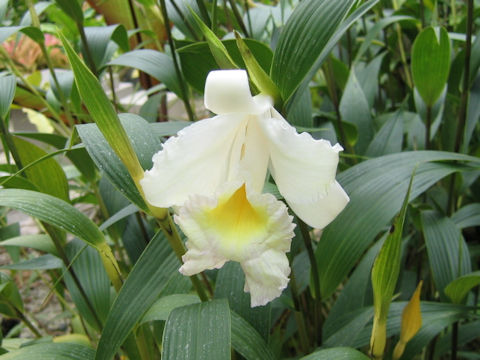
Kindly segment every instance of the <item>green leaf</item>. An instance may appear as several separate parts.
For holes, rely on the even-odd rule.
[[[22,312],[24,311],[23,303],[17,286],[14,280],[12,280],[9,276],[2,272],[0,272],[0,304],[3,302],[7,302],[12,305],[18,310]],[[14,312],[10,315],[16,317],[19,315]]]
[[[196,304],[178,308],[172,311],[166,323],[163,338],[162,359],[169,360],[197,360],[230,359],[231,353],[231,318],[227,300],[216,300],[205,303]]]
[[[78,145],[76,145],[64,153],[77,168],[88,180],[93,181],[96,176],[96,171],[95,166],[92,160],[89,156],[85,148]],[[64,149],[67,145],[68,139],[63,136],[57,134],[53,134],[32,132],[16,132],[15,135],[40,141],[50,145],[58,149]]]
[[[48,235],[39,234],[37,235],[26,235],[13,237],[3,241],[2,240],[0,244],[3,246],[7,246],[26,247],[49,253],[53,255],[58,256],[57,251],[51,239]]]
[[[182,66],[182,70],[188,83],[192,85],[200,94],[204,92],[205,81],[208,74],[211,70],[217,70],[218,66],[206,42],[198,42],[177,49]],[[271,49],[263,43],[249,39],[243,39],[263,70],[267,72],[269,71],[273,55]],[[242,69],[246,68],[241,55],[236,44],[236,40],[223,40],[222,43],[225,47],[233,60]]]
[[[308,0],[300,3],[289,18],[280,35],[274,55],[271,72],[272,79],[279,89],[284,101],[288,101],[290,97],[304,81],[308,81],[318,69],[328,53],[334,45],[329,42],[347,13],[356,1],[350,0],[329,1],[325,0]],[[378,1],[374,1],[372,6]]]
[[[352,68],[350,75],[340,102],[340,113],[343,121],[353,124],[355,124],[358,130],[358,138],[355,147],[356,152],[363,155],[367,149],[368,145],[372,139],[374,134],[369,104],[355,74],[354,70]]]
[[[462,276],[454,280],[446,286],[444,290],[445,294],[455,303],[461,303],[472,288],[480,284],[480,271],[476,271]]]
[[[216,279],[215,294],[215,299],[226,298],[229,302],[230,309],[235,312],[244,319],[249,322],[251,326],[261,334],[265,341],[268,341],[270,330],[270,316],[271,308],[269,303],[265,306],[252,308],[250,305],[250,294],[244,291],[245,276],[239,263],[231,261],[225,264],[219,271]]]
[[[411,67],[414,84],[427,106],[432,106],[439,97],[444,88],[448,78],[450,63],[450,43],[447,31],[443,27],[437,28],[428,27],[421,32],[415,39],[412,49],[412,54]]]
[[[23,261],[18,263],[4,265],[0,267],[0,268],[4,269],[17,270],[41,270],[58,269],[62,267],[63,265],[62,261],[58,257],[48,254],[47,255],[43,255],[32,259]]]
[[[29,346],[26,346],[14,351],[1,356],[0,357],[1,360],[38,360],[42,359],[55,360],[93,360],[95,353],[93,349],[82,345],[70,343],[42,343]]]
[[[310,89],[306,88],[303,93],[298,95],[295,102],[288,109],[287,118],[289,123],[293,125],[305,127],[313,127],[314,123],[313,124],[312,103]]]
[[[128,36],[124,26],[116,24],[118,25],[103,26],[101,27],[85,27],[85,33],[89,48],[96,66],[98,69],[103,67],[110,59],[116,49],[111,43],[112,39],[124,52],[129,51],[129,47]]]
[[[97,125],[93,124],[87,124],[83,125],[78,125],[76,128],[91,157],[100,170],[104,171],[108,178],[117,189],[131,201],[141,209],[146,210],[146,205],[126,168],[102,135]],[[143,178],[143,169],[150,169],[152,166],[152,156],[161,149],[161,143],[158,137],[156,137],[150,126],[145,120],[134,114],[120,114],[121,124],[134,150],[138,155],[138,160],[143,168],[142,173]]]
[[[55,4],[49,1],[40,1],[34,4],[34,9],[37,15],[38,16],[39,16],[43,13],[50,7],[54,5]],[[24,26],[28,26],[32,24],[30,11],[26,11],[20,22],[20,25]]]
[[[402,249],[401,244],[404,223],[415,173],[415,168],[410,179],[409,185],[400,211],[393,223],[386,239],[376,259],[372,269],[371,278],[373,291],[374,305],[374,323],[371,341],[371,351],[374,357],[381,357],[385,350],[385,344],[387,335],[386,330],[386,321],[395,288],[397,283],[401,265],[401,253]]]
[[[437,212],[428,210],[421,213],[421,217],[424,236],[430,266],[435,284],[442,297],[444,297],[444,288],[451,282],[460,276],[471,272],[471,266],[470,257],[467,245],[460,231],[451,219],[443,216]]]
[[[378,253],[386,238],[387,233],[382,238],[373,245],[364,256],[351,275],[345,286],[332,307],[324,324],[323,331],[323,335],[325,339],[324,343],[333,346],[352,346],[355,339],[358,334],[350,335],[348,338],[343,335],[343,343],[335,343],[331,338],[340,333],[342,329],[342,323],[348,332],[351,327],[349,323],[345,323],[340,319],[350,317],[360,309],[369,304],[371,289],[371,269]],[[369,314],[367,318],[371,319],[374,314]]]
[[[235,35],[237,43],[238,48],[241,54],[249,74],[250,79],[261,93],[271,96],[274,100],[275,105],[279,108],[282,106],[280,93],[278,89],[269,76],[263,69],[257,61],[253,54],[248,47],[245,41],[241,37],[239,33],[235,31]]]
[[[86,246],[78,239],[74,239],[68,243],[65,250],[74,272],[83,289],[84,293],[93,307],[98,320],[96,320],[85,300],[84,295],[81,293],[72,277],[70,272],[65,272],[65,283],[80,314],[90,325],[99,330],[99,326],[105,322],[110,306],[111,301],[110,282],[103,266],[102,260],[97,252],[93,249],[89,247],[83,248]]]
[[[0,44],[7,40],[10,36],[18,32],[22,32],[36,42],[40,43],[44,42],[44,36],[41,30],[35,27],[31,26],[6,26],[4,27],[0,27]]]
[[[0,118],[2,122],[9,111],[14,98],[16,86],[16,77],[12,75],[7,76],[0,76]]]
[[[88,68],[80,59],[66,39],[61,35],[61,39],[72,67],[75,77],[75,81],[80,94],[91,116],[109,144],[128,169],[132,177],[137,181],[143,177],[143,170],[140,165],[136,155],[125,131],[112,105],[103,90],[98,80]]]
[[[68,202],[69,197],[68,192],[68,183],[64,172],[56,160],[52,158],[48,158],[24,170],[28,180],[34,184],[39,191],[59,198]],[[13,141],[18,152],[21,162],[24,167],[42,157],[48,155],[45,151],[37,146],[27,141],[14,136]]]
[[[365,355],[357,350],[352,348],[342,347],[337,347],[339,348],[334,348],[317,351],[309,355],[303,357],[299,360],[329,360],[333,359],[338,360],[367,360],[370,358]]]
[[[230,56],[227,50],[223,44],[213,32],[208,28],[194,11],[190,7],[189,9],[191,15],[200,29],[202,33],[206,40],[212,54],[216,62],[221,69],[234,69],[238,68],[238,67]]]
[[[231,327],[232,347],[247,360],[255,360],[259,359],[266,360],[274,360],[275,357],[264,339],[251,324],[233,311],[231,311]]]
[[[61,10],[75,21],[77,24],[82,25],[84,17],[83,16],[83,12],[78,1],[76,0],[55,0],[56,3]]]
[[[391,220],[395,214],[399,212],[413,168],[419,164],[412,187],[411,201],[442,178],[462,169],[448,163],[441,163],[437,161],[471,161],[478,166],[480,160],[476,158],[454,153],[427,151],[417,151],[388,155],[369,160],[354,166],[338,176],[338,180],[350,197],[350,202],[340,215],[328,226],[323,230],[322,239],[316,250],[316,256],[319,268],[322,297],[327,298],[331,295],[351,270],[361,256],[378,234]]]
[[[141,321],[141,323],[160,320],[166,321],[170,313],[175,309],[179,307],[195,304],[201,302],[197,295],[189,294],[171,294],[173,295],[164,296],[157,300],[144,315]]]
[[[369,145],[365,153],[366,156],[373,157],[385,155],[392,153],[401,152],[403,140],[403,114],[400,110],[389,116],[389,118],[375,135],[375,136]]]
[[[155,136],[159,137],[163,137],[176,135],[178,131],[179,131],[187,126],[191,125],[191,122],[187,121],[169,121],[165,122],[159,122],[150,124],[150,130]]]
[[[460,209],[454,214],[452,215],[452,219],[455,223],[457,227],[461,229],[476,226],[480,226],[480,203],[473,203],[465,206]]]
[[[147,49],[138,49],[140,50],[135,50],[125,53],[110,61],[107,65],[117,65],[130,67],[138,69],[150,75],[165,84],[167,88],[176,94],[179,98],[183,98],[179,82],[175,70],[172,58],[166,54],[158,51]]]
[[[407,345],[404,355],[401,359],[406,360],[413,359],[415,355],[421,352],[424,347],[428,345],[431,340],[454,322],[471,317],[471,311],[468,307],[443,303],[422,301],[421,305],[423,326],[417,334]],[[389,336],[395,336],[400,333],[403,310],[407,303],[406,301],[400,301],[391,303],[389,314],[387,321],[387,332]],[[359,333],[352,347],[359,348],[366,346],[369,342],[369,337],[372,330],[372,324],[369,324]],[[373,316],[373,307],[367,307],[356,313],[358,317],[362,317],[366,316],[365,312],[369,313]],[[349,321],[355,321],[353,318]]]
[[[400,15],[395,16],[385,17],[375,22],[374,26],[368,31],[362,43],[355,56],[354,62],[358,62],[361,58],[364,53],[370,48],[372,41],[380,35],[382,30],[388,26],[394,23],[404,21],[411,21],[418,22],[418,19],[408,16]]]
[[[4,206],[16,209],[40,220],[60,228],[69,232],[83,240],[92,246],[96,247],[105,241],[103,235],[92,221],[77,209],[68,203],[58,198],[45,194],[33,191],[13,189],[0,189],[0,206]]]
[[[180,266],[179,261],[173,253],[162,232],[159,232],[150,242],[136,263],[122,287],[113,304],[109,313],[99,342],[96,356],[96,360],[110,360],[114,355],[130,333],[135,327],[145,313],[154,303],[162,291],[176,275]]]

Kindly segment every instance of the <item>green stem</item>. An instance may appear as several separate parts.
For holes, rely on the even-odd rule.
[[[174,224],[168,211],[165,211],[165,215],[160,217],[157,216],[157,220],[168,241],[170,245],[174,251],[178,259],[182,262],[182,256],[185,254],[186,250],[181,239],[176,227]],[[208,297],[205,291],[204,287],[198,277],[195,275],[190,277],[192,284],[199,297],[203,301],[207,301]]]
[[[22,73],[18,69],[14,63],[7,54],[5,49],[0,45],[0,53],[5,61],[9,64],[10,69],[17,78],[21,80],[25,87],[38,98],[43,105],[47,108],[51,115],[58,122],[52,122],[52,124],[58,132],[66,137],[70,137],[71,130],[64,124],[62,119],[58,113],[40,94],[24,77]]]
[[[251,37],[249,34],[247,29],[239,12],[234,0],[229,0],[229,1],[233,14],[235,17],[241,29],[244,34],[244,36],[248,38]]]
[[[247,16],[249,31],[251,35],[252,37],[253,35],[252,23],[249,9],[248,0],[244,0],[244,5]]]
[[[469,98],[470,82],[471,49],[472,45],[473,19],[473,15],[474,9],[473,4],[473,0],[468,0],[467,28],[466,37],[465,49],[464,72],[463,85],[459,115],[459,120],[457,125],[454,149],[455,152],[459,152],[464,136],[467,113],[468,102]],[[454,173],[451,177],[450,181],[449,194],[447,208],[448,213],[450,214],[454,212],[456,206],[454,196],[455,198],[455,192],[456,174]]]
[[[163,17],[164,17],[166,32],[167,32],[168,40],[171,52],[175,70],[177,77],[179,81],[180,88],[187,113],[190,121],[194,121],[194,115],[190,104],[189,97],[187,89],[185,80],[181,72],[176,54],[175,46],[173,40],[169,24],[170,22],[165,2],[165,0],[160,0],[160,3]]]
[[[294,316],[296,321],[299,334],[300,341],[301,351],[305,353],[308,353],[310,346],[309,347],[308,333],[306,327],[305,320],[301,310],[300,302],[297,288],[296,279],[293,271],[290,275],[290,287],[292,295],[292,299],[294,303]]]
[[[112,95],[112,101],[114,106],[115,112],[117,112],[118,114],[117,98],[115,90],[115,87],[113,74],[111,66],[108,67],[109,79],[110,88]]]
[[[199,9],[202,16],[203,20],[208,27],[212,26],[211,25],[211,23],[209,15],[206,7],[203,0],[196,0],[196,3]]]
[[[432,107],[429,105],[427,105],[426,112],[426,125],[425,144],[425,149],[428,150],[430,149],[430,145],[431,129]]]
[[[217,4],[217,0],[213,0],[212,5],[212,19],[211,28],[212,32],[216,34],[217,32],[217,11],[218,13]]]
[[[328,58],[323,67],[326,81],[327,83],[327,89],[335,109],[337,126],[339,134],[340,141],[342,145],[344,145],[348,153],[353,155],[355,152],[353,148],[349,143],[347,139],[345,130],[344,130],[340,108],[339,100],[337,95],[337,91],[335,83],[333,71],[333,67],[331,57]]]
[[[50,57],[47,49],[43,41],[39,44],[42,54],[46,61],[48,69],[57,89],[59,95],[60,101],[65,111],[66,116],[70,126],[73,127],[74,123],[65,95],[59,83],[58,79],[54,70],[53,64]],[[40,22],[34,6],[32,0],[27,0],[27,4],[30,14],[32,21],[32,25],[40,30]]]
[[[15,311],[17,316],[32,332],[35,336],[37,338],[41,338],[42,336],[38,329],[32,324],[24,314],[16,308],[15,307]]]
[[[98,76],[97,69],[91,52],[83,25],[84,24],[78,23],[76,23],[77,28],[79,32],[81,40],[85,53],[86,62],[88,66],[92,72],[97,78]]]
[[[464,72],[463,85],[459,115],[459,120],[457,126],[456,134],[454,151],[457,152],[459,151],[464,136],[467,113],[468,102],[469,98],[470,82],[471,53],[472,43],[473,21],[473,14],[474,10],[473,5],[473,0],[468,0],[467,28],[466,37],[465,49]]]
[[[11,154],[18,169],[22,169],[23,167],[20,157],[12,138],[10,133],[6,127],[5,125],[6,121],[1,117],[0,118],[0,133],[3,137],[8,149],[4,149],[6,153],[8,150]]]
[[[311,267],[311,271],[312,277],[314,294],[313,305],[313,316],[314,336],[316,344],[319,346],[322,344],[322,326],[323,322],[322,315],[322,304],[320,283],[318,267],[316,260],[308,227],[301,219],[297,217],[297,222],[299,226],[308,256]]]
[[[413,83],[407,62],[406,54],[402,38],[402,33],[400,25],[397,23],[395,27],[397,34],[398,45],[405,76],[405,79],[407,84],[410,89],[413,88]],[[398,10],[399,6],[398,5],[397,0],[393,0],[393,6],[395,11]]]
[[[176,3],[175,0],[170,0],[171,3],[175,10],[182,20],[188,29],[192,36],[196,41],[201,41],[201,40],[196,33],[194,29],[181,10]]]
[[[450,359],[452,360],[456,360],[457,358],[458,338],[458,332],[459,324],[457,320],[452,326],[452,335],[451,340],[452,338],[451,351],[451,355]]]

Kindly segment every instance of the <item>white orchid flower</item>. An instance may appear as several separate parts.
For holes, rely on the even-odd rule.
[[[218,116],[196,122],[165,142],[163,149],[153,156],[153,169],[146,171],[141,183],[146,199],[153,205],[159,207],[179,206],[175,220],[187,236],[187,253],[183,256],[184,264],[179,271],[189,276],[207,269],[219,268],[228,260],[239,261],[246,275],[245,290],[251,292],[252,306],[262,305],[278,296],[287,285],[290,271],[285,253],[289,250],[294,226],[285,206],[269,194],[261,194],[268,169],[273,177],[279,190],[292,210],[305,222],[313,227],[322,228],[332,221],[348,202],[349,198],[335,179],[340,145],[331,146],[327,140],[316,140],[306,133],[298,134],[274,108],[270,97],[263,95],[251,96],[247,75],[244,70],[211,71],[207,78],[205,90],[205,106]]]

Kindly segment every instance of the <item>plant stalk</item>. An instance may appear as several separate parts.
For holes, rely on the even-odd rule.
[[[175,70],[177,77],[179,80],[180,89],[183,96],[183,99],[188,116],[190,121],[194,121],[194,115],[190,104],[189,97],[186,85],[185,79],[182,74],[179,66],[174,43],[170,27],[170,22],[165,2],[165,0],[160,0],[161,11],[164,18],[166,31],[174,65]]]
[[[455,152],[459,152],[464,136],[469,96],[470,84],[471,47],[472,47],[473,17],[474,9],[473,0],[468,0],[467,15],[467,27],[465,49],[464,74],[463,81],[463,85],[459,115],[459,120],[457,125],[454,149]],[[455,211],[456,203],[454,199],[455,193],[456,174],[454,172],[450,179],[449,194],[447,208],[447,213],[451,214]],[[464,146],[465,150],[466,146]]]

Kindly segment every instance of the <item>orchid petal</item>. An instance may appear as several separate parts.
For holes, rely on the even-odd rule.
[[[263,133],[257,121],[249,121],[246,129],[245,142],[242,150],[242,154],[239,171],[239,175],[245,182],[249,190],[260,193],[262,190],[264,185],[268,167],[269,159],[269,155],[268,142]]]
[[[349,201],[349,197],[348,196],[338,182],[334,181],[328,189],[325,196],[313,202],[288,202],[290,208],[294,211],[296,215],[309,225],[315,228],[321,229],[328,225],[342,211]]]
[[[181,206],[191,194],[208,195],[214,194],[220,184],[226,181],[227,177],[232,176],[237,170],[245,134],[246,119],[244,115],[229,114],[199,121],[180,131],[178,135],[167,140],[161,150],[153,156],[153,166],[151,170],[145,172],[144,177],[140,182],[146,199],[153,205],[160,207]]]
[[[251,293],[251,307],[264,305],[281,295],[282,291],[287,287],[289,279],[290,269],[288,259],[284,254],[273,249],[269,249],[260,254],[259,256],[240,263],[245,274],[245,282],[244,291]]]
[[[298,209],[302,209],[301,213],[308,213],[306,208],[307,204],[316,204],[317,219],[312,219],[312,214],[308,215],[308,222],[321,224],[332,220],[325,221],[320,218],[324,212],[319,210],[323,203],[321,200],[327,197],[331,188],[336,190],[329,195],[335,200],[342,199],[337,192],[337,186],[331,187],[335,182],[335,178],[339,157],[338,153],[343,149],[337,144],[333,147],[328,140],[317,140],[307,133],[298,134],[295,129],[286,122],[276,111],[272,108],[273,118],[269,119],[263,118],[259,120],[265,135],[268,139],[270,152],[270,170],[280,192],[285,198],[289,205],[296,204]],[[339,204],[332,205],[333,208],[344,207],[344,200]],[[302,215],[298,214],[303,221]]]
[[[270,194],[247,193],[245,184],[231,183],[226,185],[214,196],[192,196],[180,209],[174,219],[188,238],[186,245],[188,252],[183,256],[184,264],[180,269],[183,274],[191,275],[204,270],[221,267],[225,261],[232,260],[240,263],[246,274],[246,281],[245,290],[251,292],[252,306],[262,305],[280,295],[282,290],[288,285],[289,265],[286,253],[290,248],[294,225],[285,205]]]
[[[255,112],[256,106],[250,91],[247,73],[245,70],[221,70],[219,71],[211,71],[208,75],[206,80],[204,96],[205,107],[214,113],[218,114],[241,113],[251,113]]]

